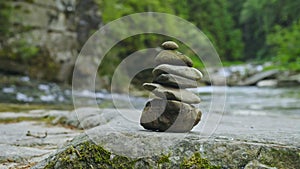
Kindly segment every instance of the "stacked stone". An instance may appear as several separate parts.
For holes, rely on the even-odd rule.
[[[192,104],[196,104],[200,103],[200,98],[193,93],[184,88],[196,88],[200,79],[202,78],[202,73],[198,70],[192,67],[193,63],[191,59],[185,55],[177,51],[178,45],[172,41],[167,41],[162,44],[163,50],[154,58],[157,65],[152,72],[154,79],[152,83],[144,83],[143,86],[146,90],[150,91],[157,97],[147,102],[142,114],[140,121],[141,125],[146,129],[156,131],[181,132],[188,132],[197,124],[198,124],[201,118],[201,111],[193,106]]]

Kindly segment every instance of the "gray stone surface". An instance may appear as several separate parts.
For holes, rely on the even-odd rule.
[[[189,133],[150,132],[143,130],[138,121],[128,120],[128,116],[123,116],[122,110],[117,110],[121,113],[105,124],[85,131],[86,135],[82,135],[74,139],[69,146],[62,148],[47,159],[41,162],[33,168],[42,168],[53,161],[57,169],[65,167],[59,160],[55,160],[57,156],[71,146],[76,149],[80,150],[81,145],[86,145],[86,142],[93,142],[112,153],[112,157],[116,155],[121,155],[128,158],[137,159],[146,167],[160,168],[161,164],[158,162],[162,155],[167,156],[169,168],[178,168],[182,161],[191,157],[196,152],[200,153],[202,157],[207,159],[214,165],[218,165],[222,168],[255,168],[255,166],[261,167],[292,168],[300,168],[299,152],[300,154],[299,117],[290,117],[286,116],[272,117],[266,116],[228,115],[224,114],[222,119],[217,128],[212,134],[204,135],[207,131],[202,129],[210,126],[213,127],[213,123],[206,123],[206,118],[217,119],[220,114],[203,112],[204,116],[199,124]],[[81,161],[85,164],[95,165],[94,161]],[[69,157],[73,157],[75,161],[78,157],[74,154],[70,154]],[[141,115],[136,112],[137,119]]]
[[[25,147],[16,146],[12,145],[0,144],[1,153],[0,158],[0,163],[3,163],[8,161],[12,161],[16,163],[21,163],[31,159],[35,157],[41,157],[48,154],[52,152],[51,150],[42,150],[37,148]]]
[[[158,64],[166,64],[177,65],[193,67],[193,63],[191,59],[187,56],[179,52],[170,50],[162,50],[155,58],[155,62]]]
[[[29,168],[36,163],[48,157],[49,155],[81,133],[82,132],[76,129],[71,130],[71,129],[60,126],[54,126],[44,121],[50,118],[65,116],[71,112],[65,111],[59,111],[51,110],[53,111],[41,110],[33,110],[35,111],[21,112],[0,112],[0,157],[0,168],[15,168],[20,167]],[[27,135],[29,131],[31,135]]]
[[[202,79],[203,76],[201,72],[195,68],[183,66],[178,66],[166,64],[162,64],[153,69],[153,72],[154,78],[159,76],[159,75],[167,73],[170,74],[174,74],[179,76],[184,77],[189,79],[198,81]]]
[[[157,83],[168,86],[179,88],[181,89],[186,88],[194,88],[198,87],[198,82],[196,81],[181,77],[176,75],[170,74],[162,74],[158,76],[154,79],[155,84],[156,83]]]
[[[159,97],[166,100],[175,100],[190,104],[196,104],[200,103],[201,100],[200,99],[197,95],[190,91],[184,89],[180,89],[168,87],[165,87],[159,84],[153,83],[144,83],[143,86],[146,89],[150,91],[158,97]]]
[[[141,125],[146,129],[157,131],[180,132],[187,132],[191,130],[194,126],[198,124],[201,118],[201,111],[196,108],[188,104],[176,101],[165,100],[159,99],[153,99],[147,103],[143,111],[141,118]]]

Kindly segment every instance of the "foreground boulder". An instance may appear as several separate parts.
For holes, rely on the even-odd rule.
[[[124,117],[127,112],[119,109],[110,120],[102,124],[97,127],[85,130],[85,133],[75,138],[67,145],[33,167],[34,169],[43,168],[52,168],[56,169],[65,168],[258,168],[262,166],[266,168],[300,168],[300,162],[299,155],[300,151],[299,144],[299,136],[297,119],[282,117],[278,123],[274,117],[239,116],[225,115],[216,132],[208,138],[203,136],[198,130],[188,133],[178,133],[154,132],[143,130],[138,121],[128,120],[128,116]],[[244,128],[240,126],[240,122],[243,122],[243,126],[251,125],[255,128],[264,123],[266,128],[262,130],[256,130]],[[94,115],[88,114],[86,118],[82,117],[84,119],[99,116],[105,116],[115,110],[110,111],[100,111]],[[289,131],[291,133],[275,132],[280,129],[282,131]],[[280,126],[281,123],[295,125],[284,125]],[[138,118],[141,114],[136,114]],[[213,118],[215,114],[211,114]]]

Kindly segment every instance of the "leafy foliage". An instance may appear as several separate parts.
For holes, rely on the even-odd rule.
[[[2,49],[0,48],[0,58],[3,58],[17,61],[23,63],[24,63],[36,56],[39,51],[37,47],[30,44],[25,40],[27,39],[18,39],[20,40],[14,42],[8,43],[8,40],[13,32],[12,31],[12,25],[10,20],[13,13],[13,9],[9,1],[1,1],[0,4],[0,47],[2,46]]]
[[[8,1],[0,1],[0,26],[1,24],[0,29],[0,42],[4,43],[3,42],[3,41],[8,35],[10,31],[9,32],[10,25],[11,27],[10,23],[11,7],[7,2]]]
[[[95,0],[99,6],[104,24],[119,18],[123,16],[139,12],[160,12],[172,14],[183,18],[193,23],[206,34],[215,47],[223,62],[229,63],[228,64],[251,60],[270,60],[276,62],[275,66],[284,69],[300,70],[299,61],[300,12],[299,11],[300,1],[294,0],[203,0],[166,0],[162,1],[158,0],[147,1],[133,0]],[[37,59],[42,58],[40,47],[31,45],[26,39],[21,39],[17,42],[8,44],[8,40],[13,33],[18,33],[18,26],[12,27],[10,20],[13,15],[11,2],[17,1],[0,1],[0,55],[1,59],[10,60],[31,66]],[[172,38],[160,35],[146,34],[142,34],[127,38],[117,44],[109,52],[102,62],[100,73],[110,78],[116,66],[127,56],[132,53],[141,49],[157,47],[162,42],[166,40],[174,40],[180,44],[180,51],[188,56],[190,56],[194,62],[195,67],[200,68],[204,66],[197,56],[186,46]],[[171,29],[168,31],[176,31],[176,28],[164,28],[162,24],[154,21],[152,25],[163,29]],[[22,31],[29,31],[33,27],[22,27]],[[48,67],[54,67],[55,63],[49,60]],[[189,32],[185,32],[186,37]],[[144,78],[147,76],[139,76]]]
[[[283,28],[280,26],[276,26],[275,29],[276,31],[268,36],[268,44],[273,46],[273,54],[274,52],[275,56],[273,59],[281,69],[290,70],[300,71],[300,47],[299,49],[300,43],[300,20],[296,22],[290,27],[288,28]]]
[[[195,0],[183,1],[178,0],[156,1],[143,1],[131,0],[127,1],[113,0],[113,2],[108,0],[103,0],[98,2],[103,12],[103,20],[106,24],[108,22],[126,15],[138,12],[145,12],[149,11],[154,12],[161,12],[175,14],[195,23],[208,37],[212,41],[221,57],[226,60],[232,60],[241,59],[243,55],[243,43],[241,40],[241,31],[233,27],[234,23],[232,18],[228,10],[228,5],[227,1],[219,0],[207,0],[199,1]],[[158,38],[154,36],[147,36],[147,40],[144,36],[140,36],[127,41],[130,43],[130,47],[141,48],[145,47],[144,45],[152,46],[159,41],[161,42],[164,38]],[[127,51],[130,50],[129,45],[122,45]],[[159,27],[159,24],[155,25]]]
[[[195,23],[197,27],[201,29],[208,37],[212,42],[216,48],[217,51],[222,59],[227,60],[237,60],[242,58],[243,47],[243,43],[241,40],[241,34],[240,30],[234,28],[234,24],[233,19],[228,10],[228,5],[227,1],[219,0],[200,0],[202,1],[194,0],[188,0],[189,8],[189,15],[188,20],[189,20]]]
[[[245,59],[256,59],[254,58],[263,59],[271,56],[272,49],[268,46],[267,41],[267,36],[272,33],[272,31],[275,25],[280,25],[284,27],[289,27],[295,20],[299,19],[300,15],[297,11],[300,5],[300,1],[288,0],[246,0],[242,5],[240,13],[239,23],[243,32],[243,40],[245,44]]]
[[[294,67],[291,69],[298,70],[296,54],[291,52],[296,50],[292,50],[287,45],[283,45],[284,41],[287,40],[292,21],[297,20],[300,15],[296,8],[300,6],[300,2],[289,0],[286,1],[282,0],[246,0],[242,1],[236,0],[200,0],[190,0],[184,1],[178,0],[156,1],[143,1],[131,0],[127,1],[115,0],[97,0],[103,13],[103,21],[107,23],[113,20],[132,13],[152,11],[155,12],[163,12],[177,15],[193,23],[209,37],[215,47],[222,60],[229,64],[249,60],[269,60],[272,56],[276,55],[275,59],[278,65],[286,66],[287,62],[296,61],[288,66]],[[117,44],[107,55],[104,61],[110,64],[102,64],[108,68],[105,74],[112,74],[113,66],[117,64],[128,55],[140,49],[148,47],[155,47],[165,40],[175,40],[171,38],[147,34],[149,35],[140,35],[128,38]],[[181,51],[192,58],[197,68],[202,68],[203,64],[187,46],[181,45]],[[277,33],[273,31],[275,25],[279,25],[280,29],[285,29],[284,33],[276,31]],[[288,39],[291,44],[297,44],[296,40]],[[156,26],[160,26],[160,23],[152,23]],[[281,41],[271,40],[281,38]]]

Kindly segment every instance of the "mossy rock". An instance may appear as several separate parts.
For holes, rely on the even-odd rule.
[[[60,151],[58,153],[42,162],[38,168],[52,169],[63,168],[140,168],[177,168],[186,169],[190,168],[203,169],[237,168],[244,168],[247,164],[256,159],[264,166],[280,168],[284,168],[288,167],[293,168],[300,168],[299,160],[300,154],[298,149],[266,147],[260,148],[258,156],[249,160],[241,165],[234,164],[234,161],[242,160],[237,158],[233,159],[231,157],[232,152],[230,148],[223,151],[224,159],[220,159],[218,153],[214,159],[210,156],[214,154],[207,155],[210,153],[216,153],[209,148],[206,152],[202,152],[191,150],[192,155],[188,155],[186,149],[182,152],[178,152],[177,149],[170,149],[170,153],[147,157],[133,158],[116,154],[90,141],[78,141],[83,139],[77,138],[77,145],[72,142],[72,144]],[[228,159],[232,159],[231,164],[228,164]],[[242,147],[245,145],[236,145],[237,146]],[[179,149],[184,147],[176,147]],[[177,161],[173,159],[178,158]]]
[[[141,130],[141,127],[129,122],[119,113],[111,114],[115,111],[107,111],[113,118],[106,123],[102,125],[86,130],[85,133],[73,139],[68,146],[39,164],[40,168],[46,168],[42,166],[48,166],[48,168],[67,168],[72,166],[79,166],[76,168],[106,168],[188,168],[250,168],[254,166],[263,166],[281,168],[300,168],[300,150],[298,144],[288,141],[279,143],[267,141],[264,135],[256,135],[255,140],[251,140],[254,136],[247,139],[241,137],[240,135],[234,136],[219,137],[215,134],[208,139],[200,138],[197,132],[185,133],[149,132]],[[112,130],[113,126],[119,127]],[[87,114],[85,109],[84,113]]]
[[[189,159],[184,160],[180,165],[180,168],[184,168],[182,169],[189,168],[206,169],[222,169],[220,168],[222,167],[213,165],[206,159],[202,158],[200,153],[198,152],[197,152]]]
[[[282,168],[282,169],[287,168],[300,168],[300,150],[298,149],[292,149],[275,147],[265,148],[267,147],[262,147],[260,150],[258,158],[258,161],[262,163],[271,167]]]
[[[88,141],[87,141],[75,146],[70,146],[63,151],[56,155],[45,167],[45,169],[60,168],[75,168],[73,169],[80,168],[134,168],[135,160],[122,156],[115,155],[112,153],[104,149],[104,148],[93,143]]]
[[[123,156],[117,155],[105,149],[101,146],[97,145],[90,141],[86,141],[76,145],[70,145],[62,151],[61,151],[54,156],[49,158],[48,159],[46,164],[43,168],[47,169],[66,168],[78,169],[81,168],[102,168],[106,169],[110,168],[114,169],[116,168],[120,169],[141,168],[177,168],[179,167],[183,169],[189,168],[210,169],[217,169],[221,167],[213,165],[206,159],[202,158],[199,152],[196,152],[193,156],[189,158],[185,158],[180,164],[174,164],[170,158],[171,154],[149,157],[137,158],[131,158]]]

